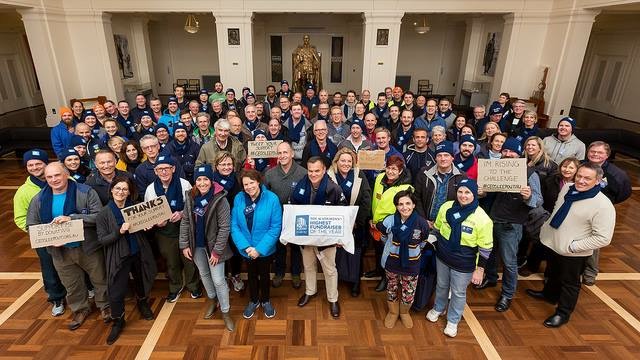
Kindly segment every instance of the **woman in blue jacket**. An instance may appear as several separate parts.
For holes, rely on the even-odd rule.
[[[257,308],[262,305],[266,318],[273,318],[276,313],[270,301],[270,267],[272,259],[281,230],[282,222],[282,210],[278,197],[263,185],[261,175],[256,169],[246,169],[241,174],[243,190],[236,195],[232,209],[231,224],[232,239],[241,254],[248,262],[248,286],[250,294],[250,300],[243,313],[243,318],[250,319],[254,315]]]

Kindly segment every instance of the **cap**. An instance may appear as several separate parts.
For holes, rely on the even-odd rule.
[[[178,102],[177,97],[172,96],[168,98],[168,104],[172,102],[175,102],[177,104]]]

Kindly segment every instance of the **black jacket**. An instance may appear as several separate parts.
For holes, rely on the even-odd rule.
[[[111,183],[107,182],[99,173],[96,169],[87,179],[85,183],[87,185],[94,189],[97,193],[103,206],[105,206],[109,202],[110,198],[110,190]],[[115,172],[115,176],[124,176],[132,180],[132,176],[129,172],[116,169]]]
[[[604,177],[603,181],[606,181],[606,185],[601,191],[615,204],[621,203],[630,197],[632,192],[631,182],[629,177],[626,172],[608,161],[606,161],[602,166],[604,173]]]
[[[437,166],[433,166],[429,169],[423,168],[417,175],[414,182],[415,193],[418,199],[418,203],[416,205],[416,209],[422,218],[429,219],[429,214],[430,214],[436,191],[436,187],[437,181],[435,177],[437,176]],[[453,165],[453,176],[451,176],[447,183],[447,192],[446,201],[452,200],[456,200],[456,188],[458,183],[462,180],[467,178],[466,174]]]

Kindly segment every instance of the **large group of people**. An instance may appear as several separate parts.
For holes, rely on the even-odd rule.
[[[249,290],[242,317],[250,320],[260,307],[267,319],[277,316],[269,289],[280,287],[288,269],[293,289],[305,288],[296,305],[304,307],[318,295],[317,279],[318,261],[324,275],[326,298],[331,317],[340,318],[338,282],[348,282],[353,297],[360,296],[361,277],[381,277],[375,290],[386,293],[388,311],[382,323],[390,329],[399,321],[407,328],[414,327],[410,311],[426,311],[426,319],[434,323],[446,312],[445,335],[455,338],[464,308],[469,283],[479,290],[498,285],[498,259],[503,265],[502,289],[494,310],[508,311],[516,293],[519,276],[539,271],[542,262],[546,262],[544,290],[526,289],[530,296],[558,305],[543,325],[556,328],[567,322],[576,305],[581,283],[593,285],[598,272],[598,250],[611,242],[615,221],[614,205],[630,197],[630,177],[608,160],[612,149],[602,140],[586,145],[575,136],[576,121],[568,117],[561,119],[555,134],[542,138],[536,113],[525,110],[525,103],[504,93],[487,108],[476,105],[471,116],[456,112],[449,98],[433,99],[397,88],[386,88],[372,101],[370,90],[333,94],[308,86],[305,93],[292,93],[284,80],[279,91],[270,85],[262,102],[246,87],[240,97],[217,81],[212,93],[203,89],[197,99],[186,100],[183,87],[178,86],[164,107],[159,99],[137,95],[133,109],[126,101],[110,101],[87,109],[78,101],[60,109],[60,123],[51,130],[51,144],[58,161],[53,161],[44,149],[32,149],[23,155],[28,178],[14,196],[15,224],[26,232],[31,225],[83,220],[84,241],[36,249],[53,316],[63,315],[67,306],[73,311],[69,329],[78,329],[91,313],[93,300],[104,321],[113,323],[106,343],[113,344],[125,328],[125,297],[133,293],[142,319],[154,320],[148,298],[160,266],[165,268],[168,284],[166,302],[176,302],[185,290],[191,298],[207,297],[203,318],[211,319],[219,309],[227,331],[236,329],[230,313],[230,291]],[[355,248],[353,255],[339,246],[281,244],[283,205],[359,206],[353,229]],[[478,184],[478,159],[523,158],[527,159],[527,184],[517,192],[485,192]],[[132,232],[120,209],[165,195],[171,210],[170,218],[148,229]],[[248,141],[280,140],[276,158],[248,158]],[[359,150],[383,150],[385,161],[382,170],[361,170],[358,165]],[[364,251],[374,249],[375,268],[363,269]],[[246,282],[240,276],[244,264],[247,273]]]

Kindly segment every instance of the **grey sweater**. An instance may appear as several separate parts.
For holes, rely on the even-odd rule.
[[[307,170],[298,164],[293,162],[292,166],[287,173],[284,173],[281,166],[279,165],[267,171],[265,177],[265,183],[266,187],[277,195],[281,204],[288,204],[290,196],[297,183],[307,174]]]

